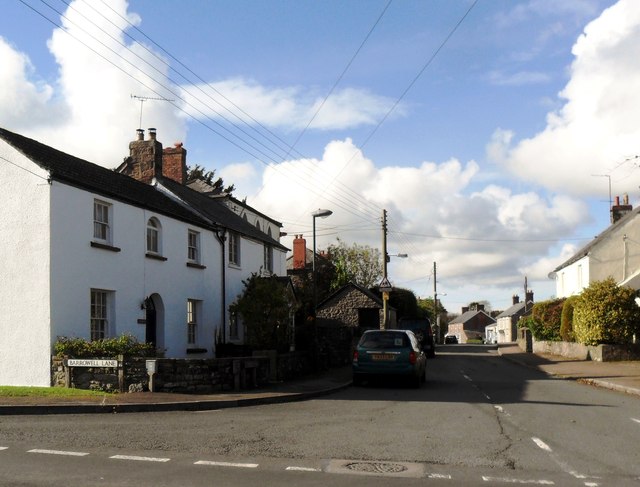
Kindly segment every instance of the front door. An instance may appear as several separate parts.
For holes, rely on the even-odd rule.
[[[145,302],[146,306],[146,331],[145,342],[152,344],[155,346],[157,342],[157,337],[156,333],[157,328],[156,315],[156,310],[152,299],[148,298]]]

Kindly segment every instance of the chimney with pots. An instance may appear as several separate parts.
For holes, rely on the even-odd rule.
[[[611,208],[611,223],[614,224],[622,218],[633,210],[633,206],[629,204],[629,198],[626,193],[623,197],[623,204],[620,204],[620,197],[616,195],[614,204]]]
[[[174,147],[164,149],[162,153],[162,175],[184,185],[187,177],[186,156],[187,151],[184,148],[182,142],[174,143]]]
[[[512,305],[515,305],[519,303],[519,294],[518,296],[517,294],[512,296]]]
[[[150,183],[155,176],[162,174],[162,144],[156,140],[156,128],[149,128],[149,139],[144,141],[144,129],[137,129],[137,140],[130,142],[129,146],[130,154],[123,172],[132,177],[143,182]]]
[[[302,235],[296,235],[293,241],[293,269],[306,269],[306,241]]]
[[[530,290],[528,290],[526,294],[526,303],[534,302],[534,292]]]

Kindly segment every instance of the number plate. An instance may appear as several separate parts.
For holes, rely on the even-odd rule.
[[[373,354],[372,356],[372,360],[377,361],[391,361],[395,360],[395,355],[391,354]]]

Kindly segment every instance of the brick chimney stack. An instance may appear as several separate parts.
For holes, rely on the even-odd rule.
[[[296,235],[293,241],[293,268],[294,270],[306,268],[306,241],[302,235]]]
[[[187,177],[186,156],[187,152],[182,143],[179,142],[174,144],[174,147],[164,149],[162,155],[162,174],[166,177],[184,185]]]
[[[611,223],[614,224],[622,218],[633,210],[633,206],[629,204],[629,199],[627,193],[623,197],[623,204],[620,204],[620,197],[616,195],[614,204],[611,208]]]
[[[526,294],[526,303],[533,302],[534,302],[534,293],[532,290],[528,290]]]
[[[517,294],[512,296],[512,305],[515,305],[519,303],[519,294],[518,296]]]
[[[150,183],[155,176],[162,174],[162,144],[156,140],[156,128],[149,128],[149,139],[144,141],[144,130],[140,129],[137,130],[137,140],[130,142],[129,147],[130,151],[130,155],[125,173],[134,178],[143,182]]]

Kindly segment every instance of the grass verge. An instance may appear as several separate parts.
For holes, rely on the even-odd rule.
[[[106,394],[104,391],[95,391],[79,389],[55,387],[32,387],[10,386],[0,386],[0,397],[77,397],[98,396],[102,396]]]

